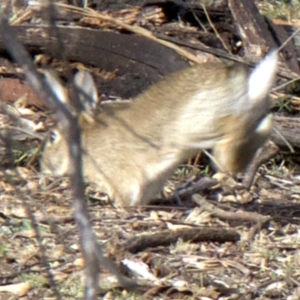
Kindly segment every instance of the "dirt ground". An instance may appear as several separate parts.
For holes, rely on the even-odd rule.
[[[92,186],[85,187],[91,224],[104,254],[117,264],[123,274],[135,280],[140,286],[133,292],[122,289],[112,274],[103,267],[99,276],[100,290],[99,299],[282,299],[294,300],[300,299],[300,170],[297,148],[293,154],[289,149],[280,148],[279,152],[259,168],[250,189],[242,187],[243,176],[239,175],[238,179],[226,178],[220,182],[221,175],[216,172],[204,154],[179,167],[164,189],[162,201],[146,207],[116,209],[103,194]],[[26,152],[23,147],[13,150],[13,166],[2,168],[0,175],[0,299],[82,299],[84,285],[83,262],[80,250],[78,229],[73,216],[73,201],[68,178],[56,178],[40,173],[38,162],[39,142],[33,139],[20,140],[18,144],[26,144]],[[37,128],[45,134],[53,123],[53,114],[36,106],[24,104],[19,99],[10,105],[18,110],[26,128]],[[273,112],[298,117],[298,94],[280,100]],[[263,12],[267,9],[266,1],[258,1]],[[190,188],[201,192],[196,196],[191,197]],[[0,119],[5,125],[5,113],[1,112]],[[7,163],[4,155],[1,161]]]

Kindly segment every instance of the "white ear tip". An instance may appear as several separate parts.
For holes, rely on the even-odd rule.
[[[84,70],[80,70],[75,74],[74,81],[78,87],[80,87],[84,86],[88,82],[93,81],[93,79],[90,73]]]
[[[278,59],[278,51],[275,49],[272,50],[266,55],[265,59],[271,58],[272,59]]]
[[[278,51],[276,50],[272,50],[271,52],[267,54],[267,55],[264,59],[265,67],[268,68],[268,65],[271,69],[271,73],[276,72],[278,63]]]
[[[277,70],[278,60],[278,54],[277,50],[273,50],[267,54],[264,59],[261,60],[261,61],[254,70],[253,73],[255,72],[260,73],[272,74],[274,77]]]
[[[45,70],[44,73],[45,79],[48,85],[54,93],[59,101],[63,103],[67,103],[67,98],[66,91],[59,81],[57,77],[50,71]]]
[[[74,81],[77,87],[87,94],[86,95],[90,97],[90,103],[93,107],[94,106],[98,103],[98,95],[96,86],[92,76],[90,73],[90,72],[83,70],[79,70],[76,74],[74,78]]]
[[[248,84],[250,100],[251,99],[254,101],[258,101],[261,99],[266,97],[272,85],[276,75],[278,64],[278,51],[273,50],[256,66],[250,75]]]
[[[58,83],[57,80],[57,79],[51,71],[46,70],[44,71],[43,72],[43,73],[45,77],[45,79],[49,86],[51,87],[56,84]]]

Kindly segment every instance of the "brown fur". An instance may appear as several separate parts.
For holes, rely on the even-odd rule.
[[[257,99],[249,100],[248,91],[249,70],[240,64],[226,65],[219,63],[196,66],[172,74],[147,90],[123,108],[109,108],[93,117],[93,122],[82,122],[83,172],[86,180],[96,183],[115,201],[116,205],[125,206],[146,204],[160,191],[168,177],[172,174],[178,165],[203,148],[213,148],[215,159],[223,170],[234,173],[243,170],[251,160],[257,150],[266,140],[271,129],[271,118],[267,116],[269,108],[267,96],[276,72],[277,58],[275,58],[274,70],[262,88],[262,95]],[[61,175],[67,174],[69,161],[66,141],[63,137],[63,129],[55,130],[56,138],[46,144],[41,162],[43,171]],[[80,78],[85,78],[91,91],[91,76],[80,73]],[[94,97],[95,92],[84,91]]]

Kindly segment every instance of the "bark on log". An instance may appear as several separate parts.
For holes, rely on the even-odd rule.
[[[289,36],[280,26],[276,26],[271,20],[267,20],[264,16],[261,15],[254,1],[242,0],[229,0],[229,6],[242,40],[246,58],[261,57],[272,49],[278,48],[286,41]],[[292,42],[291,42],[286,45],[281,53],[283,53],[285,58],[285,62],[289,69],[296,73],[300,73],[295,46]]]
[[[125,98],[133,97],[141,92],[149,86],[158,81],[165,75],[188,66],[190,64],[173,50],[152,41],[146,38],[131,34],[120,34],[112,32],[106,32],[89,28],[67,27],[57,26],[54,31],[45,26],[14,26],[13,29],[19,39],[27,48],[32,53],[46,53],[53,57],[70,61],[74,61],[98,67],[106,71],[115,71],[118,75],[114,80],[101,82],[101,93],[114,91],[115,95],[121,96]],[[5,51],[5,46],[0,38],[0,51]]]
[[[254,2],[255,1],[243,0],[229,0],[229,6],[242,40],[246,57],[261,57],[272,48],[276,48],[277,46],[270,34],[267,23],[265,22],[264,18],[260,13]]]
[[[284,117],[276,115],[274,117],[274,128],[279,131],[282,135],[287,141],[289,143],[294,147],[296,148],[300,148],[300,118],[296,117]],[[285,147],[287,146],[285,141],[274,131],[273,131],[271,135],[271,138],[277,145]]]

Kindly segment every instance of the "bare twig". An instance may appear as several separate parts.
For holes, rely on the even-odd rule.
[[[43,80],[32,62],[30,57],[21,43],[16,39],[14,34],[3,15],[0,15],[0,33],[9,53],[19,64],[23,68],[25,76],[28,81],[36,91],[45,101],[49,106],[57,112],[58,116],[68,135],[66,138],[69,146],[69,153],[73,163],[72,164],[70,170],[71,185],[74,199],[74,213],[80,233],[82,251],[85,262],[85,299],[97,299],[98,285],[98,276],[100,265],[104,266],[110,270],[118,279],[121,285],[128,289],[135,287],[135,284],[128,279],[122,276],[115,265],[111,261],[104,257],[97,242],[88,217],[87,206],[84,193],[84,186],[81,169],[81,150],[80,129],[78,125],[77,120],[65,106],[57,99],[50,88]],[[52,280],[49,272],[50,284],[55,287],[53,277]],[[56,299],[60,299],[59,292],[55,289]],[[43,263],[46,264],[46,257],[44,256]],[[41,250],[44,250],[41,242],[40,244]]]
[[[284,88],[284,87],[289,85],[295,82],[300,80],[300,76],[297,77],[292,79],[272,89],[272,92],[275,92]]]
[[[236,231],[228,229],[220,228],[204,227],[198,228],[187,228],[175,230],[165,230],[157,232],[140,235],[129,240],[126,244],[126,250],[132,253],[140,252],[149,247],[156,247],[164,245],[169,245],[175,243],[180,239],[191,242],[196,243],[206,241],[210,241],[222,243],[230,241],[231,242],[236,242],[240,239],[240,235]]]
[[[226,44],[223,40],[221,36],[220,36],[211,19],[205,5],[203,4],[201,4],[202,7],[206,17],[209,23],[217,37],[219,39],[222,44],[225,50],[226,49],[230,54],[230,49],[228,48]]]
[[[50,90],[47,94],[48,85],[44,90],[43,87],[42,81],[39,77],[39,75],[35,69],[33,64],[28,54],[24,48],[14,37],[14,35],[3,14],[0,14],[0,34],[8,50],[14,59],[22,65],[27,78],[31,83],[34,88],[46,99],[50,98],[49,103],[51,103],[53,108],[55,105],[55,100],[51,96],[52,94]],[[37,238],[41,252],[41,259],[44,266],[47,266],[47,260],[45,254],[45,248],[42,242],[41,234],[38,227],[39,226],[35,226],[36,222],[34,216],[28,208],[27,212],[32,222],[32,225],[36,232]],[[52,274],[48,268],[46,268],[49,280],[54,292],[57,299],[61,299],[60,294],[57,288]],[[27,204],[25,207],[27,208]]]
[[[252,186],[256,173],[260,166],[268,161],[278,153],[279,149],[274,143],[270,142],[269,142],[261,148],[255,156],[254,159],[247,170],[244,176],[243,181],[243,186],[244,186],[248,189]]]
[[[262,215],[257,213],[247,212],[229,212],[219,208],[210,203],[204,199],[204,198],[197,194],[194,194],[191,199],[203,209],[206,211],[219,218],[232,221],[255,222],[255,223],[260,222],[265,222],[265,221],[270,219],[270,217],[266,217]]]
[[[294,31],[292,35],[288,38],[287,39],[277,50],[277,51],[281,51],[296,35],[300,32],[300,28],[298,28],[298,29]]]
[[[65,4],[61,3],[54,3],[58,8],[67,10],[68,11],[74,11],[82,15],[87,17],[94,18],[106,21],[121,27],[129,31],[145,37],[172,49],[177,52],[184,57],[196,63],[202,63],[202,61],[196,56],[182,48],[172,43],[165,40],[158,39],[152,32],[144,28],[137,26],[132,26],[125,23],[117,19],[105,14],[100,13],[94,10],[87,8],[80,8]]]

